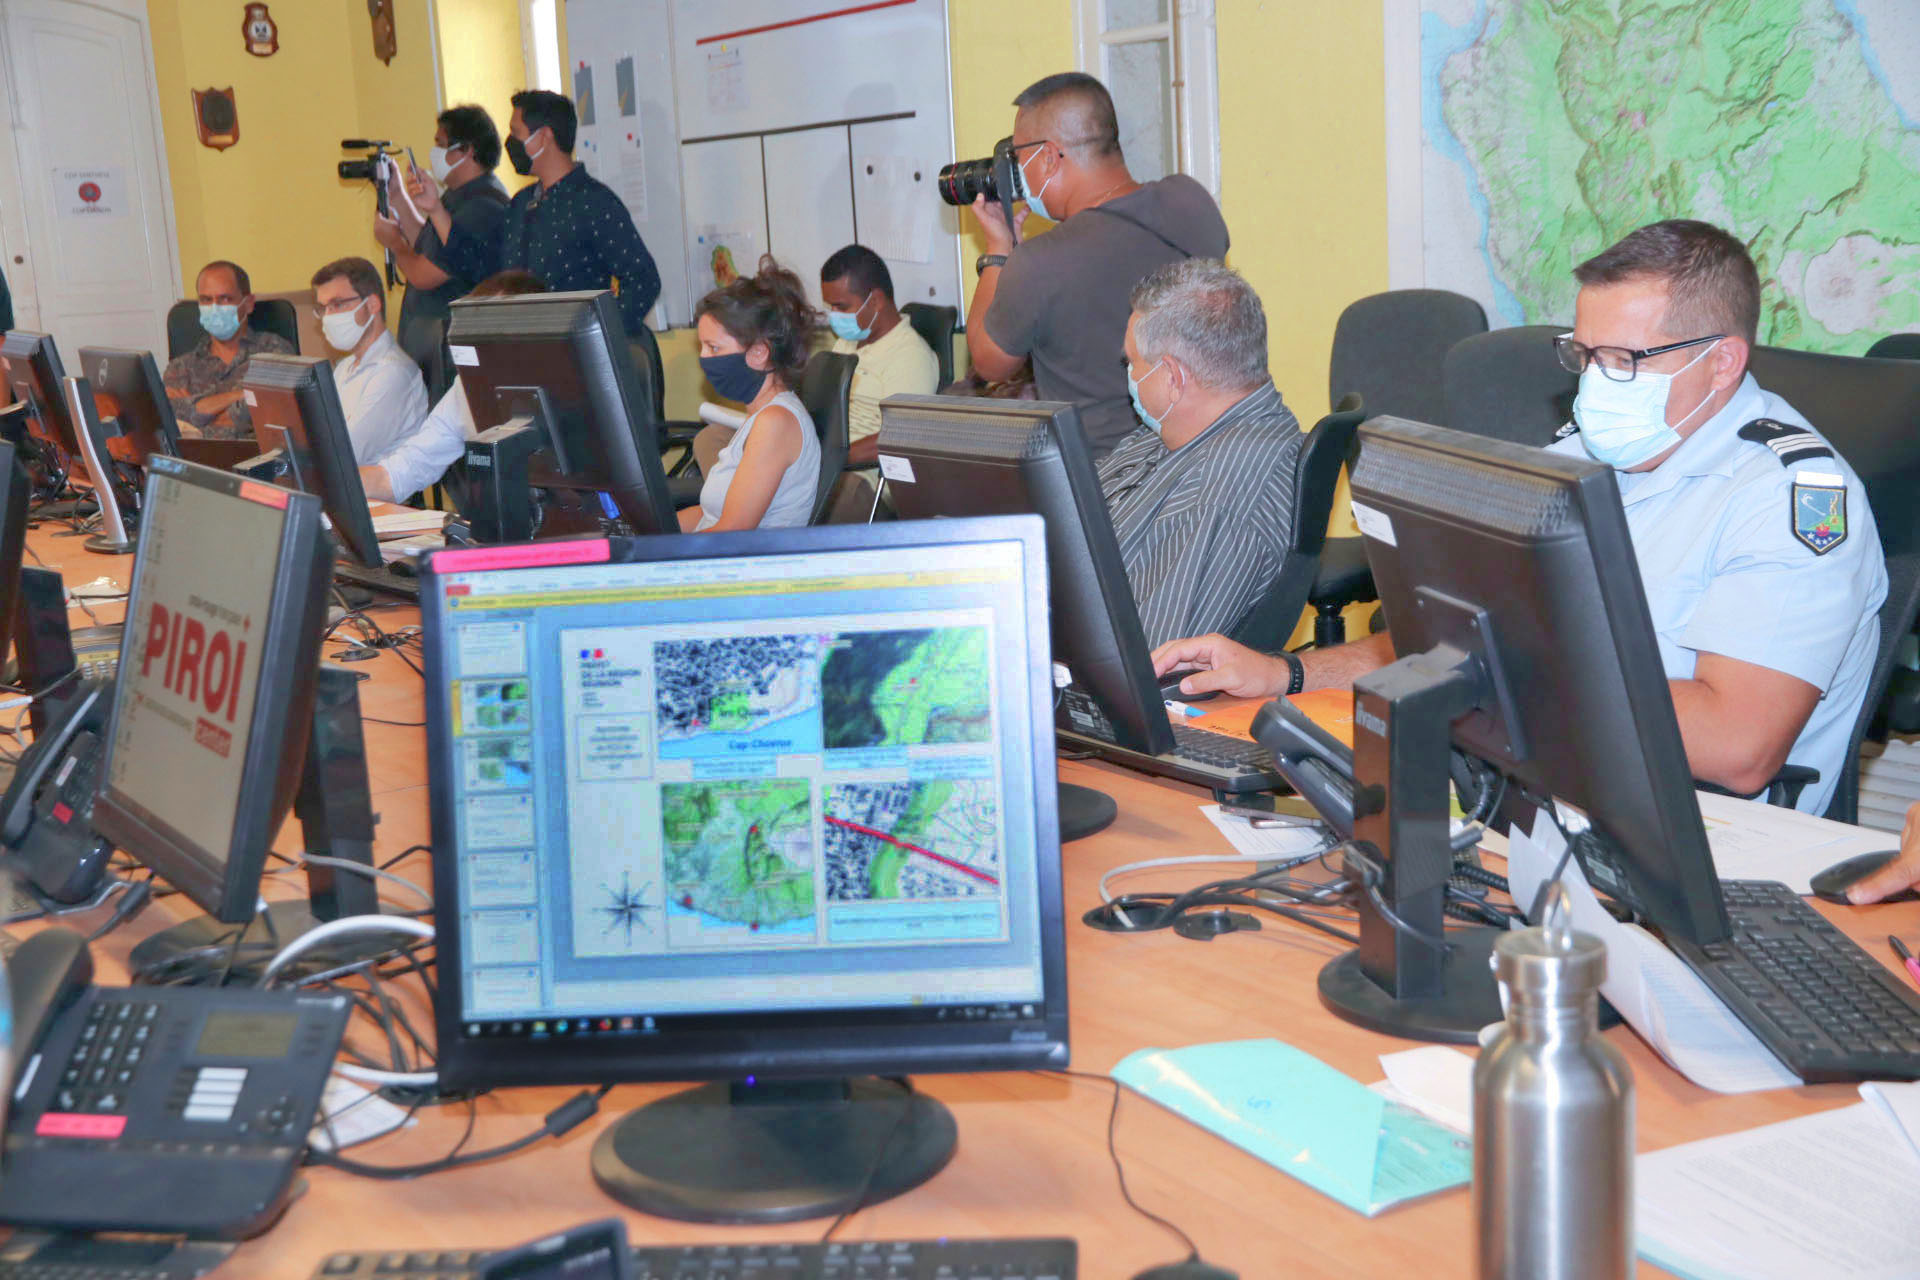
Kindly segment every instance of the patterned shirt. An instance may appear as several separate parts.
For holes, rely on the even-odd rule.
[[[525,269],[556,292],[605,290],[619,279],[618,307],[628,334],[637,333],[662,291],[659,272],[624,203],[612,189],[588,175],[585,165],[579,164],[549,189],[534,182],[515,194],[507,210],[499,269]],[[442,268],[475,280],[486,277],[485,246],[459,222],[453,223]]]
[[[1181,448],[1169,451],[1156,430],[1144,426],[1126,437],[1096,466],[1148,645],[1229,629],[1241,619],[1277,575],[1291,536],[1298,456],[1305,436],[1271,381],[1247,395]]]
[[[239,350],[231,364],[221,360],[211,349],[212,338],[203,331],[193,348],[169,361],[164,374],[165,389],[183,433],[213,439],[252,439],[252,425],[246,404],[237,397],[231,404],[210,415],[197,409],[197,400],[216,393],[238,392],[246,376],[249,359],[256,354],[295,354],[293,347],[283,336],[254,329],[249,324],[235,337]]]

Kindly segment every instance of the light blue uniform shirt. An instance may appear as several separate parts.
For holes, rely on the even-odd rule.
[[[1878,614],[1888,588],[1880,540],[1859,478],[1838,454],[1784,465],[1768,445],[1739,438],[1738,429],[1757,418],[1813,429],[1786,401],[1760,388],[1749,373],[1726,406],[1697,430],[1659,467],[1644,473],[1615,472],[1665,672],[1670,679],[1692,678],[1697,654],[1706,652],[1780,671],[1816,686],[1823,694],[1788,755],[1788,762],[1819,770],[1820,780],[1803,791],[1796,807],[1809,813],[1823,813],[1837,784],[1878,651]],[[1846,539],[1819,555],[1795,536],[1793,504],[1795,478],[1818,485],[1821,475],[1842,477],[1846,487]],[[1557,453],[1588,456],[1577,433],[1550,446]]]

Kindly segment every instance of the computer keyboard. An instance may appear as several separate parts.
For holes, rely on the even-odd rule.
[[[1077,1273],[1077,1242],[1063,1238],[1012,1238],[1008,1239],[733,1245],[635,1246],[636,1280],[826,1280],[1074,1280]],[[332,1254],[313,1272],[313,1280],[470,1280],[486,1253],[473,1251],[389,1251]]]
[[[0,1280],[195,1280],[217,1269],[237,1247],[233,1243],[134,1238],[105,1238],[16,1231],[0,1249]]]
[[[1809,1083],[1920,1079],[1920,999],[1904,978],[1880,964],[1786,885],[1767,881],[1724,880],[1720,883],[1734,930],[1727,942],[1699,945],[1668,939],[1671,946],[1789,1069]]]
[[[1174,724],[1175,749],[1160,756],[1132,750],[1100,738],[1063,729],[1058,732],[1059,742],[1069,750],[1087,753],[1145,773],[1162,776],[1232,794],[1290,789],[1275,767],[1271,754],[1258,743],[1210,730]]]
[[[392,563],[377,569],[343,561],[334,565],[334,576],[337,581],[413,600],[419,599],[419,580],[410,562],[403,570],[396,572]]]

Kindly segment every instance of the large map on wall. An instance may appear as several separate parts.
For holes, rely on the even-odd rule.
[[[1920,0],[1419,0],[1421,259],[1426,283],[1478,297],[1495,324],[1564,322],[1573,316],[1571,266],[1641,223],[1665,217],[1698,217],[1722,224],[1749,241],[1766,285],[1760,340],[1774,344],[1857,354],[1882,334],[1920,329]]]

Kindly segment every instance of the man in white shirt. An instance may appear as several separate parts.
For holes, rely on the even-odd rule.
[[[312,278],[317,304],[315,311],[329,345],[348,354],[334,366],[334,379],[356,459],[363,464],[381,456],[418,430],[428,415],[428,401],[419,366],[403,353],[385,323],[385,295],[379,271],[365,258],[349,257],[326,264]]]

